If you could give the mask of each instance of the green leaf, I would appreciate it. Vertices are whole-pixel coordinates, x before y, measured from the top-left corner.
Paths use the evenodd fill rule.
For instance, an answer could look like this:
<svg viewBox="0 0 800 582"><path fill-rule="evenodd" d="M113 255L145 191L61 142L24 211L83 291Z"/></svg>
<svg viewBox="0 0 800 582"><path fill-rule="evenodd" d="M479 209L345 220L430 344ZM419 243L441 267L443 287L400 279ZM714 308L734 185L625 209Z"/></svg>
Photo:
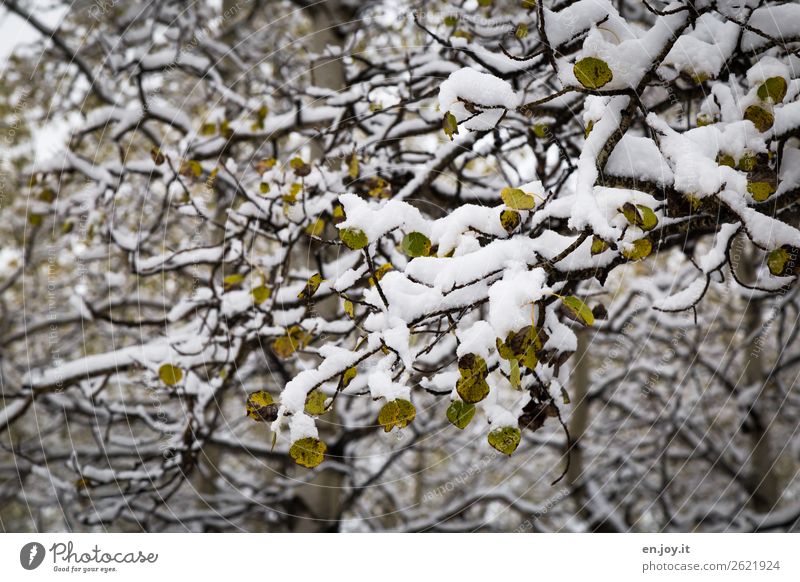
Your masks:
<svg viewBox="0 0 800 582"><path fill-rule="evenodd" d="M645 239L640 239L633 242L633 248L629 250L623 250L622 255L627 259L631 261L637 261L645 258L651 254L652 250L652 244L649 239L643 238Z"/></svg>
<svg viewBox="0 0 800 582"><path fill-rule="evenodd" d="M594 255L600 254L609 248L609 244L601 238L594 234L592 241L591 250L591 254Z"/></svg>
<svg viewBox="0 0 800 582"><path fill-rule="evenodd" d="M451 113L449 112L445 114L443 119L442 126L445 135L449 137L451 141L455 138L452 137L458 133L458 123L456 117Z"/></svg>
<svg viewBox="0 0 800 582"><path fill-rule="evenodd" d="M183 376L183 371L179 368L170 364L164 364L159 367L158 373L159 377L164 384L168 386L173 386L179 383Z"/></svg>
<svg viewBox="0 0 800 582"><path fill-rule="evenodd" d="M766 109L758 105L751 105L744 111L744 119L751 121L760 132L766 132L774 125L774 117L772 113Z"/></svg>
<svg viewBox="0 0 800 582"><path fill-rule="evenodd" d="M325 403L327 399L326 395L318 389L315 389L308 393L306 398L304 410L305 410L306 414L317 416L322 415L326 413Z"/></svg>
<svg viewBox="0 0 800 582"><path fill-rule="evenodd" d="M422 257L430 255L431 245L431 241L424 234L417 232L412 232L404 236L402 243L402 249L405 254L411 257Z"/></svg>
<svg viewBox="0 0 800 582"><path fill-rule="evenodd" d="M571 312L575 319L587 326L593 325L594 321L594 316L591 310L580 298L573 296L562 297L562 304Z"/></svg>
<svg viewBox="0 0 800 582"><path fill-rule="evenodd" d="M755 201L760 202L766 201L775 191L775 187L772 183L760 181L758 182L748 182L747 186L747 190L752 196Z"/></svg>
<svg viewBox="0 0 800 582"><path fill-rule="evenodd" d="M533 209L535 205L535 201L534 197L517 188L512 188L506 187L501 192L501 197L506 206L514 210L528 210Z"/></svg>
<svg viewBox="0 0 800 582"><path fill-rule="evenodd" d="M327 449L326 444L318 439L313 437L305 437L293 443L289 452L291 458L299 465L309 468L313 468L319 465L324 459L324 454Z"/></svg>
<svg viewBox="0 0 800 582"><path fill-rule="evenodd" d="M271 289L267 286L261 285L250 290L255 304L259 305L265 302L271 295Z"/></svg>
<svg viewBox="0 0 800 582"><path fill-rule="evenodd" d="M271 394L263 389L249 394L246 403L246 416L258 422L271 422L277 419L279 406L275 403Z"/></svg>
<svg viewBox="0 0 800 582"><path fill-rule="evenodd" d="M587 57L575 63L573 70L575 76L579 83L586 88L591 89L600 89L614 78L611 70L606 62L600 59L593 57Z"/></svg>
<svg viewBox="0 0 800 582"><path fill-rule="evenodd" d="M500 221L503 228L510 234L520 225L521 221L521 216L518 211L512 210L502 210L500 216Z"/></svg>
<svg viewBox="0 0 800 582"><path fill-rule="evenodd" d="M352 250L359 250L365 247L370 243L366 235L362 230L351 228L346 228L344 229L340 229L340 238L345 245Z"/></svg>
<svg viewBox="0 0 800 582"><path fill-rule="evenodd" d="M316 293L322 281L322 277L318 272L309 278L305 286L298 295L298 299L304 300L308 300Z"/></svg>
<svg viewBox="0 0 800 582"><path fill-rule="evenodd" d="M488 441L491 446L500 452L509 456L515 451L519 444L521 439L521 433L519 429L514 427L502 427L489 433L488 437Z"/></svg>
<svg viewBox="0 0 800 582"><path fill-rule="evenodd" d="M757 93L758 97L763 101L767 101L768 98L774 103L781 103L785 98L787 91L787 82L783 77L777 76L766 79L758 88Z"/></svg>
<svg viewBox="0 0 800 582"><path fill-rule="evenodd" d="M263 195L268 194L270 191L270 186L269 184L265 182L261 182L259 186L259 192Z"/></svg>
<svg viewBox="0 0 800 582"><path fill-rule="evenodd" d="M447 418L451 424L462 430L470 423L474 416L476 409L474 405L460 400L454 400L449 406L446 413Z"/></svg>
<svg viewBox="0 0 800 582"><path fill-rule="evenodd" d="M405 428L409 423L413 421L416 415L416 410L412 403L406 400L400 399L387 402L382 408L378 416L378 423L383 427L385 432L390 432L395 426L399 429Z"/></svg>

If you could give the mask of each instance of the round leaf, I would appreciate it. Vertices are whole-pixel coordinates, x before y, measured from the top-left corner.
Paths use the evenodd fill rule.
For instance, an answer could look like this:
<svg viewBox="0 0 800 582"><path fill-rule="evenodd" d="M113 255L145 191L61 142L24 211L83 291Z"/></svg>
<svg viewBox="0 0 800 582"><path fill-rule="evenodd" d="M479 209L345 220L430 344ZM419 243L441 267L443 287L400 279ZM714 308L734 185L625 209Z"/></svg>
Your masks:
<svg viewBox="0 0 800 582"><path fill-rule="evenodd" d="M500 221L502 226L506 232L510 234L520 225L521 221L521 217L518 211L512 210L503 210L500 215Z"/></svg>
<svg viewBox="0 0 800 582"><path fill-rule="evenodd" d="M385 432L390 432L395 426L399 429L406 427L409 423L413 421L416 415L416 410L412 403L406 400L398 399L386 403L379 412L378 419L378 423L383 427Z"/></svg>
<svg viewBox="0 0 800 582"><path fill-rule="evenodd" d="M474 405L460 400L454 400L449 406L446 413L448 420L456 427L462 430L470 423L474 416L476 410Z"/></svg>
<svg viewBox="0 0 800 582"><path fill-rule="evenodd" d="M579 83L586 88L591 89L600 89L614 78L611 70L606 62L600 59L593 57L587 57L579 61L574 65L573 70L575 76Z"/></svg>
<svg viewBox="0 0 800 582"><path fill-rule="evenodd" d="M763 202L767 200L771 194L775 193L775 188L772 183L759 181L760 182L748 182L747 186L747 190L752 196L755 201L759 202Z"/></svg>
<svg viewBox="0 0 800 582"><path fill-rule="evenodd" d="M324 454L327 449L326 444L318 439L313 437L307 437L298 440L292 444L289 453L291 458L299 465L309 468L313 468L319 465L324 459Z"/></svg>
<svg viewBox="0 0 800 582"><path fill-rule="evenodd" d="M517 188L504 188L501 192L501 197L506 206L514 210L528 210L533 209L535 205L535 201L534 197Z"/></svg>
<svg viewBox="0 0 800 582"><path fill-rule="evenodd" d="M622 253L625 258L632 261L635 261L643 259L650 255L652 251L652 243L647 238L634 241L633 246L630 250L623 250Z"/></svg>
<svg viewBox="0 0 800 582"><path fill-rule="evenodd" d="M369 244L368 238L364 232L358 229L347 228L340 230L340 238L345 245L352 250L359 250L365 247Z"/></svg>
<svg viewBox="0 0 800 582"><path fill-rule="evenodd" d="M164 364L159 367L158 373L159 377L164 384L168 386L173 386L179 383L183 377L183 373L181 369L170 364Z"/></svg>
<svg viewBox="0 0 800 582"><path fill-rule="evenodd" d="M272 395L264 390L249 394L246 403L246 415L253 420L260 422L271 422L277 419L278 413L278 404L274 403Z"/></svg>
<svg viewBox="0 0 800 582"><path fill-rule="evenodd" d="M412 232L404 236L402 243L402 249L405 254L411 257L421 257L430 255L431 245L431 241L424 234L417 232Z"/></svg>
<svg viewBox="0 0 800 582"><path fill-rule="evenodd" d="M763 101L767 101L768 98L774 103L781 103L785 97L787 92L787 82L783 77L777 76L769 78L760 85L757 90L757 96Z"/></svg>
<svg viewBox="0 0 800 582"><path fill-rule="evenodd" d="M491 446L500 452L509 456L515 451L519 444L521 439L521 433L519 429L515 427L503 427L489 433L488 437L488 441Z"/></svg>
<svg viewBox="0 0 800 582"><path fill-rule="evenodd" d="M745 110L744 119L751 121L760 132L767 132L773 125L774 121L774 117L772 113L763 107L756 105L751 105Z"/></svg>

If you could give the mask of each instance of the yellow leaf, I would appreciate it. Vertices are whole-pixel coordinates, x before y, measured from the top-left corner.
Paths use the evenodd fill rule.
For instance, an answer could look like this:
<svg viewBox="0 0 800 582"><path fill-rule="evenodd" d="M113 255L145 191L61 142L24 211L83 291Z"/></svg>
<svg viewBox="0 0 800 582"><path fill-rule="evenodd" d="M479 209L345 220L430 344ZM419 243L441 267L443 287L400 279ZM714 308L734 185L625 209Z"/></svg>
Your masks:
<svg viewBox="0 0 800 582"><path fill-rule="evenodd" d="M272 395L268 392L264 390L260 390L249 394L246 403L246 416L258 422L271 422L277 419L278 406L274 401Z"/></svg>
<svg viewBox="0 0 800 582"><path fill-rule="evenodd" d="M634 241L633 246L630 250L623 250L622 254L627 260L635 261L643 259L650 255L652 251L652 244L647 238Z"/></svg>
<svg viewBox="0 0 800 582"><path fill-rule="evenodd" d="M594 235L593 238L591 248L591 254L594 255L599 254L603 252L609 248L608 243L598 236Z"/></svg>
<svg viewBox="0 0 800 582"><path fill-rule="evenodd" d="M179 383L183 376L183 372L181 369L170 364L164 364L159 367L158 373L159 377L164 384L168 386L173 386Z"/></svg>
<svg viewBox="0 0 800 582"><path fill-rule="evenodd" d="M533 196L528 194L517 188L510 188L506 187L501 192L501 197L506 206L514 210L529 210L534 208L535 204L535 200Z"/></svg>
<svg viewBox="0 0 800 582"><path fill-rule="evenodd" d="M323 280L321 275L318 272L309 278L305 286L298 295L298 299L305 300L309 300L317 291L320 285Z"/></svg>
<svg viewBox="0 0 800 582"><path fill-rule="evenodd" d="M259 305L265 302L271 295L271 290L268 286L262 285L252 289L251 294L255 303Z"/></svg>
<svg viewBox="0 0 800 582"><path fill-rule="evenodd" d="M303 177L309 175L311 171L311 167L307 164L299 157L294 157L290 162L290 166L293 170L296 176Z"/></svg>
<svg viewBox="0 0 800 582"><path fill-rule="evenodd" d="M369 277L369 282L370 286L375 286L375 280L380 281L386 273L390 271L393 267L391 263L387 263L382 265L376 270L374 279L373 277Z"/></svg>
<svg viewBox="0 0 800 582"><path fill-rule="evenodd" d="M357 367L350 367L342 374L341 381L341 388L343 389L347 388L352 381L357 375Z"/></svg>
<svg viewBox="0 0 800 582"><path fill-rule="evenodd" d="M316 221L310 224L306 227L305 232L310 236L319 238L323 234L325 227L326 223L324 219L318 218Z"/></svg>
<svg viewBox="0 0 800 582"><path fill-rule="evenodd" d="M744 119L751 121L760 132L766 132L774 125L774 117L772 113L763 107L756 105L751 105L744 111Z"/></svg>
<svg viewBox="0 0 800 582"><path fill-rule="evenodd" d="M591 310L580 298L573 296L562 297L562 303L572 314L577 320L588 326L594 325L594 316Z"/></svg>
<svg viewBox="0 0 800 582"><path fill-rule="evenodd" d="M327 449L326 444L318 439L313 437L305 437L293 443L289 452L291 458L299 465L309 468L313 468L319 465L324 459L324 454Z"/></svg>
<svg viewBox="0 0 800 582"><path fill-rule="evenodd" d="M598 89L610 82L613 78L613 74L606 62L600 59L593 57L587 57L575 63L573 70L575 76L580 84L589 89Z"/></svg>
<svg viewBox="0 0 800 582"><path fill-rule="evenodd" d="M518 211L512 210L503 210L500 215L500 220L501 224L506 232L510 234L520 225L521 221L521 217Z"/></svg>
<svg viewBox="0 0 800 582"><path fill-rule="evenodd" d="M233 274L224 277L223 282L223 287L227 290L234 287L239 285L244 279L244 275L237 273Z"/></svg>
<svg viewBox="0 0 800 582"><path fill-rule="evenodd" d="M313 390L307 395L305 403L305 412L310 415L318 416L326 413L325 404L327 398L324 393L319 390Z"/></svg>
<svg viewBox="0 0 800 582"><path fill-rule="evenodd" d="M456 117L452 113L448 112L444 116L442 124L443 130L446 136L452 141L454 135L458 134L458 123Z"/></svg>
<svg viewBox="0 0 800 582"><path fill-rule="evenodd" d="M359 172L359 162L358 158L354 152L349 158L348 169L348 174L350 178L354 179L358 178Z"/></svg>
<svg viewBox="0 0 800 582"><path fill-rule="evenodd" d="M378 416L378 423L383 427L385 432L390 432L395 426L399 429L405 428L409 423L413 421L416 415L416 410L412 403L406 400L400 399L387 402L382 408Z"/></svg>
<svg viewBox="0 0 800 582"><path fill-rule="evenodd" d="M775 193L775 188L773 184L769 182L760 181L758 182L748 182L747 186L747 190L752 196L755 201L759 202L763 202L767 200L771 194Z"/></svg>
<svg viewBox="0 0 800 582"><path fill-rule="evenodd" d="M510 382L513 388L519 390L521 387L521 372L519 362L516 358L510 361Z"/></svg>

